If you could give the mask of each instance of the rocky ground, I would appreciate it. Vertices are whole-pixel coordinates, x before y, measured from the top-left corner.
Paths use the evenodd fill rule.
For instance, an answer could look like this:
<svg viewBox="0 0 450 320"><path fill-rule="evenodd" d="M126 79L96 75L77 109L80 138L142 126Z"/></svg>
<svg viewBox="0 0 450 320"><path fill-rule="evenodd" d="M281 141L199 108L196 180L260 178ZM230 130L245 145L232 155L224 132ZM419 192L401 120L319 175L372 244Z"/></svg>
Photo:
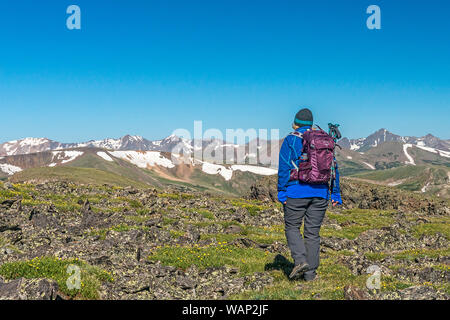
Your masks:
<svg viewBox="0 0 450 320"><path fill-rule="evenodd" d="M342 180L344 207L328 211L321 231L322 243L319 279L312 282L287 279L292 263L285 242L282 209L275 201L274 182L269 179L254 186L245 198L226 198L211 194L171 188L165 190L124 188L88 185L81 186L63 182L33 185L0 183L0 299L450 299L450 260L450 207L448 202L388 188ZM381 272L380 289L368 290L366 284L374 267ZM71 288L70 280L77 276L72 270L75 265L80 271L80 288Z"/></svg>

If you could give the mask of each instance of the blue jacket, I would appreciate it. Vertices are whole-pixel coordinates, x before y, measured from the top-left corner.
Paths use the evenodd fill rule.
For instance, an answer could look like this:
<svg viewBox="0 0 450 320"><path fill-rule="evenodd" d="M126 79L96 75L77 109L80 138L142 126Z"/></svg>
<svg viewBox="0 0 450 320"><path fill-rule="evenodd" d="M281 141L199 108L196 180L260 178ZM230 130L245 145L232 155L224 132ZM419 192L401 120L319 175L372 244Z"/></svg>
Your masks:
<svg viewBox="0 0 450 320"><path fill-rule="evenodd" d="M285 202L287 198L303 198L316 197L329 199L329 188L328 184L309 184L298 181L289 181L290 175L290 170L294 168L292 161L297 165L302 151L303 143L303 139L297 136L289 135L284 139L279 156L278 181L278 200L283 203ZM336 167L336 178L332 186L331 200L336 201L340 204L342 204L339 183L339 172ZM296 130L301 133L303 133L312 126L304 126Z"/></svg>

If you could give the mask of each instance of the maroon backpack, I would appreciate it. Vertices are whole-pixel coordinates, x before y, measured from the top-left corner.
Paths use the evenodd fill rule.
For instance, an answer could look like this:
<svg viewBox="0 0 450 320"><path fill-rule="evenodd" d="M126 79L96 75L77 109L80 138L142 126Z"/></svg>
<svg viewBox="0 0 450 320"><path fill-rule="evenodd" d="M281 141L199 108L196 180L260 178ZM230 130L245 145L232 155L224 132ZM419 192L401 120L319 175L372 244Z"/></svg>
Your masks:
<svg viewBox="0 0 450 320"><path fill-rule="evenodd" d="M298 132L290 133L303 138L303 148L298 166L293 162L295 169L290 170L290 180L299 180L299 181L311 184L324 184L329 182L332 177L332 168L334 165L334 155L335 143L332 137L320 128L317 130L308 130L302 134Z"/></svg>

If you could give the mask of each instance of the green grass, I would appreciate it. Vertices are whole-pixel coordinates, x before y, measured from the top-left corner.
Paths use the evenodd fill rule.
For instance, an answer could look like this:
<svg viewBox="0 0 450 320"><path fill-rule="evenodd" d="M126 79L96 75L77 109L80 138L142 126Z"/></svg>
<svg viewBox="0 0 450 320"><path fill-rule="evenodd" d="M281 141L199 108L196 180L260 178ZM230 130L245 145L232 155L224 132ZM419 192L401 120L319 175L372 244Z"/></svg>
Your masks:
<svg viewBox="0 0 450 320"><path fill-rule="evenodd" d="M174 238L179 238L185 235L185 232L176 230L169 230L170 235Z"/></svg>
<svg viewBox="0 0 450 320"><path fill-rule="evenodd" d="M105 184L123 186L129 186L144 187L149 186L144 183L110 172L92 168L87 168L63 166L49 168L49 167L32 168L16 174L14 177L14 181L31 180L37 180L45 178L46 180L69 181L84 184Z"/></svg>
<svg viewBox="0 0 450 320"><path fill-rule="evenodd" d="M349 209L351 210L346 210L341 213L335 213L327 212L328 218L334 220L340 224L346 223L349 225L343 226L341 230L338 230L325 226L321 228L321 236L328 237L336 237L341 238L354 239L363 232L372 229L378 229L382 227L388 226L394 222L394 213L389 211L357 209Z"/></svg>
<svg viewBox="0 0 450 320"><path fill-rule="evenodd" d="M14 190L4 189L0 189L0 201L7 200L5 199L20 198L30 200L32 199L32 195L36 194L36 193L33 188L27 187L26 185L16 184L14 186Z"/></svg>
<svg viewBox="0 0 450 320"><path fill-rule="evenodd" d="M431 182L431 186L427 189L431 190L433 186L440 186L437 191L441 190L443 186L447 184L448 175L448 169L441 166L425 165L418 165L414 166L402 166L384 170L379 170L363 173L354 174L353 177L359 178L382 182L404 180L401 184L397 185L396 188L408 191L420 191L427 182Z"/></svg>
<svg viewBox="0 0 450 320"><path fill-rule="evenodd" d="M339 161L339 171L342 176L347 176L354 175L360 173L364 173L369 171L367 167L359 163L342 159L342 160Z"/></svg>
<svg viewBox="0 0 450 320"><path fill-rule="evenodd" d="M353 176L371 180L380 181L388 180L389 179L398 180L412 177L421 176L428 167L422 166L403 166L401 167L384 170L370 171L372 172L357 174Z"/></svg>
<svg viewBox="0 0 450 320"><path fill-rule="evenodd" d="M0 274L7 279L14 279L22 277L29 279L45 278L54 280L58 283L59 289L66 295L73 298L95 299L99 299L98 290L102 282L111 282L114 280L111 274L96 267L91 266L84 262L77 259L64 260L53 257L40 257L27 261L23 261L6 263L0 266ZM80 278L81 282L80 289L69 289L66 282L72 274L67 273L69 265L75 265L81 269Z"/></svg>
<svg viewBox="0 0 450 320"><path fill-rule="evenodd" d="M115 225L108 228L98 229L92 229L86 233L92 236L98 236L103 240L105 239L107 234L109 231L122 232L126 232L132 230L148 230L148 227L144 226L139 226L129 225L125 223L120 223L122 224Z"/></svg>
<svg viewBox="0 0 450 320"><path fill-rule="evenodd" d="M381 284L381 289L380 287L381 292L392 291L401 290L409 287L413 285L413 284L407 281L397 279L397 278L390 276L382 276L380 286Z"/></svg>
<svg viewBox="0 0 450 320"><path fill-rule="evenodd" d="M393 254L393 255L395 259L404 260L413 260L417 258L423 258L425 257L436 258L440 256L446 256L450 255L450 248L445 248L447 249L416 249L406 250Z"/></svg>
<svg viewBox="0 0 450 320"><path fill-rule="evenodd" d="M215 223L221 224L225 228L231 225L235 225L239 226L243 230L239 233L233 234L220 233L202 234L200 239L210 239L214 238L220 242L227 241L225 242L230 242L238 238L246 238L254 241L261 244L271 244L277 241L277 242L286 243L286 239L284 233L284 226L280 225L274 225L270 227L265 227L245 226L238 223L234 221L220 221ZM200 226L200 224L201 223L192 223L195 225ZM204 226L208 224L203 223L201 226Z"/></svg>
<svg viewBox="0 0 450 320"><path fill-rule="evenodd" d="M258 201L254 201L248 200L247 201L239 199L234 199L230 201L233 206L240 207L246 209L251 216L255 216L259 215L260 211L267 209L268 209L268 207L260 204Z"/></svg>
<svg viewBox="0 0 450 320"><path fill-rule="evenodd" d="M274 284L258 291L247 291L230 297L231 299L270 300L307 300L320 298L321 299L344 299L344 286L350 284L359 287L364 287L367 276L354 276L348 268L338 263L337 258L333 257L322 259L321 264L318 269L319 280L311 282L297 281L289 280L287 276L292 268L292 264L285 258L278 255L268 269L274 278Z"/></svg>
<svg viewBox="0 0 450 320"><path fill-rule="evenodd" d="M140 215L125 216L124 219L128 221L134 222L139 224L144 223L150 219L152 219L148 216L144 216L146 215L138 214Z"/></svg>
<svg viewBox="0 0 450 320"><path fill-rule="evenodd" d="M143 204L140 201L132 199L127 199L128 202L130 207L134 209L141 209L143 208Z"/></svg>
<svg viewBox="0 0 450 320"><path fill-rule="evenodd" d="M202 215L205 219L214 220L215 218L215 214L210 211L206 209L201 209L197 210L198 213Z"/></svg>
<svg viewBox="0 0 450 320"><path fill-rule="evenodd" d="M371 261L380 261L386 258L387 256L387 254L382 252L366 252L364 255Z"/></svg>
<svg viewBox="0 0 450 320"><path fill-rule="evenodd" d="M215 216L214 213L209 210L205 208L181 208L184 212L191 213L195 213L199 214L205 218L206 219L211 220L215 220Z"/></svg>
<svg viewBox="0 0 450 320"><path fill-rule="evenodd" d="M286 243L286 239L284 233L284 225L274 225L270 227L267 227L243 226L243 230L242 234L246 237L259 243L267 244L271 244L277 241L279 242Z"/></svg>
<svg viewBox="0 0 450 320"><path fill-rule="evenodd" d="M448 222L436 223L428 223L420 224L418 225L413 227L413 234L418 238L423 235L432 235L438 233L438 232L443 234L447 239L450 239L450 221L446 221Z"/></svg>
<svg viewBox="0 0 450 320"><path fill-rule="evenodd" d="M190 199L195 198L195 196L190 194L182 193L159 193L157 196L160 198L165 198L177 200L186 199Z"/></svg>
<svg viewBox="0 0 450 320"><path fill-rule="evenodd" d="M157 248L154 251L148 258L153 261L161 261L162 264L169 265L185 269L192 265L194 265L202 269L213 267L221 267L226 265L238 268L242 274L247 274L258 271L263 272L265 263L269 263L273 257L273 254L259 249L247 248L239 248L220 242L216 245L186 247L180 246L168 246Z"/></svg>

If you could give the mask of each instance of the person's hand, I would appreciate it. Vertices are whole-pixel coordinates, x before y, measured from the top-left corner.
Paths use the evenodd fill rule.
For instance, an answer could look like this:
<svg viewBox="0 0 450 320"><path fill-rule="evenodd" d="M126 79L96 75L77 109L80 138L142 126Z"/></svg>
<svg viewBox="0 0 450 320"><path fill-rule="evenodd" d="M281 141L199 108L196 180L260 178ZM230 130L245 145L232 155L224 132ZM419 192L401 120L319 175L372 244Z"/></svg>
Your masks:
<svg viewBox="0 0 450 320"><path fill-rule="evenodd" d="M335 207L340 204L339 203L338 201L337 201L332 200L332 206Z"/></svg>
<svg viewBox="0 0 450 320"><path fill-rule="evenodd" d="M283 204L286 205L287 201L284 201Z"/></svg>

